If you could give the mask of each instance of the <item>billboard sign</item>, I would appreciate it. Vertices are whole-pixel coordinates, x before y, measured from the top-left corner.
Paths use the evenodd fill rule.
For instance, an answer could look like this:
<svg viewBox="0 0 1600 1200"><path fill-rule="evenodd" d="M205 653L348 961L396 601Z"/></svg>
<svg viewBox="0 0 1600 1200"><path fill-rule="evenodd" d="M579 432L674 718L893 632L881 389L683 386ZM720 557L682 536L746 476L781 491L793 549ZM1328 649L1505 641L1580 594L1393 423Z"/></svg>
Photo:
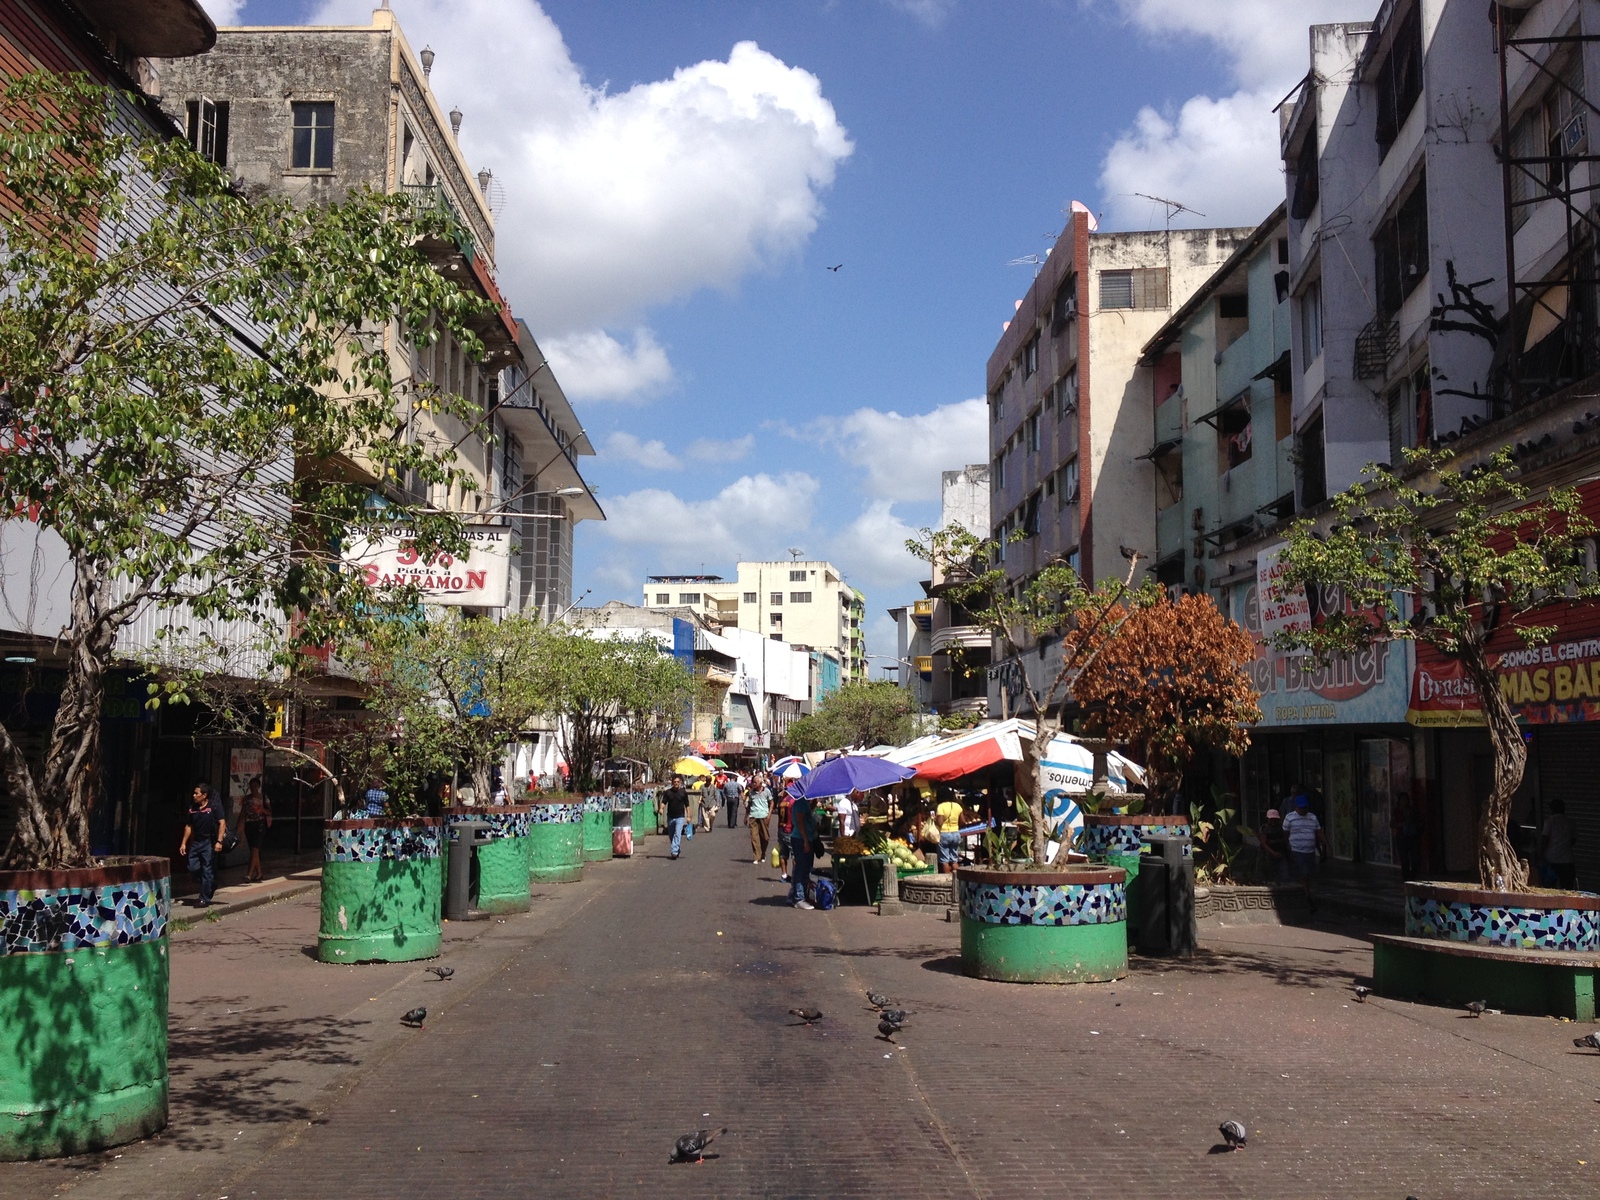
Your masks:
<svg viewBox="0 0 1600 1200"><path fill-rule="evenodd" d="M375 540L354 542L346 560L361 571L367 586L380 591L415 586L427 602L446 605L503 608L508 603L511 532L509 525L468 525L463 532L469 549L460 557L443 553L424 558L413 546L409 528L394 525Z"/></svg>

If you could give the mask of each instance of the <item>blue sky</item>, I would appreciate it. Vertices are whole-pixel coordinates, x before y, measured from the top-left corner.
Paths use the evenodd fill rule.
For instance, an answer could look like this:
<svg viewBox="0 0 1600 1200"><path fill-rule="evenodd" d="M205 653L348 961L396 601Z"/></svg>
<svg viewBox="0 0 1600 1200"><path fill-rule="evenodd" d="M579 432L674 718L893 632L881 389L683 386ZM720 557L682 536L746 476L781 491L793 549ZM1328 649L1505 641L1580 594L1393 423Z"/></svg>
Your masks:
<svg viewBox="0 0 1600 1200"><path fill-rule="evenodd" d="M1082 199L1113 229L1160 225L1160 209L1132 192L1171 196L1205 214L1207 224L1252 223L1282 199L1271 108L1305 71L1308 23L1371 18L1376 0L542 0L393 0L410 41L436 49L435 95L466 113L461 141L472 165L492 168L508 193L497 232L501 284L549 351L600 455L584 467L612 520L578 527L577 590L636 602L646 572L731 571L738 557L784 557L787 546L836 561L869 598L869 650L893 653L883 609L918 595L919 566L899 548L908 531L937 520L938 471L987 458L981 397L985 361L1032 270L1007 261L1043 251L1060 227L1065 203ZM367 20L363 0L206 0L218 19L254 24Z"/></svg>

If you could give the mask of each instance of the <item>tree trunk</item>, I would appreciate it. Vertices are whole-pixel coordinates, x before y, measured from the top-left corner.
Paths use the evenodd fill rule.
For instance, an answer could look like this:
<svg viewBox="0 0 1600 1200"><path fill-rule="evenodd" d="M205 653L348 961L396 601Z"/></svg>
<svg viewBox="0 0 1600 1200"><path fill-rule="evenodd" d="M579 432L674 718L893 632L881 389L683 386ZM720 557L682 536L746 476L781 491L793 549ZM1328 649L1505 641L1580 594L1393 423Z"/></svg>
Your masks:
<svg viewBox="0 0 1600 1200"><path fill-rule="evenodd" d="M1463 666L1479 691L1480 701L1493 751L1493 788L1482 809L1477 832L1476 853L1480 885L1494 890L1513 891L1525 888L1528 881L1528 863L1518 857L1509 839L1508 826L1513 796L1522 782L1528 752L1514 713L1488 663L1487 655L1481 642L1464 642L1461 655Z"/></svg>

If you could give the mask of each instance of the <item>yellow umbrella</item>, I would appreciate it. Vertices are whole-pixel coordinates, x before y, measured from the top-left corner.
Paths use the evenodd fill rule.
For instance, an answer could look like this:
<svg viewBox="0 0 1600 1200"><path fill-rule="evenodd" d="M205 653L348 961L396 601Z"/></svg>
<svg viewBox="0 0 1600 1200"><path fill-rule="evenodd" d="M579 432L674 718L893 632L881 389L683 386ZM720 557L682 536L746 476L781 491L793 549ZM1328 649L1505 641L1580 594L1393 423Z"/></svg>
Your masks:
<svg viewBox="0 0 1600 1200"><path fill-rule="evenodd" d="M711 775L715 770L709 762L702 758L694 756L687 756L678 760L673 767L673 773L683 775Z"/></svg>

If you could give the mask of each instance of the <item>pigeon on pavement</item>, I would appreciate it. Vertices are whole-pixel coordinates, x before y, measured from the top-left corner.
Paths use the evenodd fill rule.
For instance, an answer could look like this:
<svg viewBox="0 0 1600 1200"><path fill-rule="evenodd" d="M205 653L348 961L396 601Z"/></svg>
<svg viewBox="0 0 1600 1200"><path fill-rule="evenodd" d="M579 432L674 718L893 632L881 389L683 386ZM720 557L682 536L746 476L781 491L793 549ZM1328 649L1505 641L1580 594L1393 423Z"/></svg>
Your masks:
<svg viewBox="0 0 1600 1200"><path fill-rule="evenodd" d="M1581 1037L1573 1039L1574 1047L1600 1050L1600 1034L1592 1032Z"/></svg>
<svg viewBox="0 0 1600 1200"><path fill-rule="evenodd" d="M406 1025L420 1028L425 1020L427 1013L426 1008L420 1006L405 1013L401 1018L401 1022Z"/></svg>
<svg viewBox="0 0 1600 1200"><path fill-rule="evenodd" d="M1371 988L1361 985L1355 985L1353 989L1355 998L1359 1002L1364 1003L1366 999L1371 993Z"/></svg>
<svg viewBox="0 0 1600 1200"><path fill-rule="evenodd" d="M880 1009L888 1008L894 1006L895 1002L893 999L875 991L867 990L866 997L873 1008Z"/></svg>
<svg viewBox="0 0 1600 1200"><path fill-rule="evenodd" d="M897 1025L903 1025L909 1015L915 1015L913 1011L895 1008L887 1008L880 1011L881 1017L888 1021Z"/></svg>
<svg viewBox="0 0 1600 1200"><path fill-rule="evenodd" d="M716 1137L727 1131L725 1127L721 1129L703 1129L684 1134L677 1139L669 1164L684 1162L701 1162L706 1148Z"/></svg>
<svg viewBox="0 0 1600 1200"><path fill-rule="evenodd" d="M879 1036L882 1040L893 1042L893 1035L901 1030L903 1024L884 1017L878 1023Z"/></svg>
<svg viewBox="0 0 1600 1200"><path fill-rule="evenodd" d="M1247 1132L1244 1126L1236 1120L1228 1119L1218 1127L1229 1150L1238 1150L1244 1148L1247 1142Z"/></svg>
<svg viewBox="0 0 1600 1200"><path fill-rule="evenodd" d="M447 981L453 976L455 969L450 966L431 966L425 969L436 975L440 981Z"/></svg>
<svg viewBox="0 0 1600 1200"><path fill-rule="evenodd" d="M1467 1012L1472 1016L1479 1019L1487 1009L1487 1005L1486 1001L1480 1000L1474 1000L1468 1002L1465 1006Z"/></svg>
<svg viewBox="0 0 1600 1200"><path fill-rule="evenodd" d="M821 1010L813 1007L797 1008L789 1010L790 1014L796 1016L805 1024L810 1025L821 1019L824 1015Z"/></svg>

